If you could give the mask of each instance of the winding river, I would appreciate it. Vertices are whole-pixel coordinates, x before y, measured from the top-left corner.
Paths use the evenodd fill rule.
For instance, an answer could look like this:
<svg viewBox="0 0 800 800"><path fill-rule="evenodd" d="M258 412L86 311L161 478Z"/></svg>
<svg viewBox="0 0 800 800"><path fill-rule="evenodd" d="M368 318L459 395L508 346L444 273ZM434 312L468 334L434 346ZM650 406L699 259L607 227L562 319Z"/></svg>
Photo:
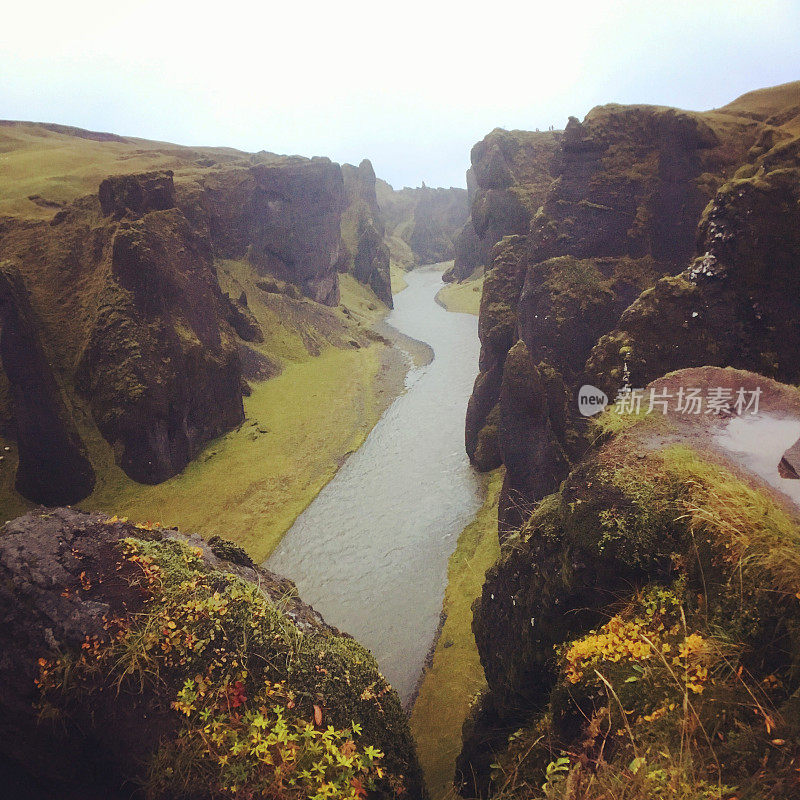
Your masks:
<svg viewBox="0 0 800 800"><path fill-rule="evenodd" d="M370 649L405 704L410 702L438 628L449 559L461 530L472 520L481 503L479 483L464 452L463 419L477 369L479 349L476 316L446 312L434 299L442 284L439 269L423 267L407 274L408 287L394 297L395 305L386 322L403 334L430 344L435 357L428 366L411 369L406 380L407 390L386 411L359 450L352 455L291 528L268 561L268 568L294 579L304 600L312 604L329 623L345 630Z"/></svg>

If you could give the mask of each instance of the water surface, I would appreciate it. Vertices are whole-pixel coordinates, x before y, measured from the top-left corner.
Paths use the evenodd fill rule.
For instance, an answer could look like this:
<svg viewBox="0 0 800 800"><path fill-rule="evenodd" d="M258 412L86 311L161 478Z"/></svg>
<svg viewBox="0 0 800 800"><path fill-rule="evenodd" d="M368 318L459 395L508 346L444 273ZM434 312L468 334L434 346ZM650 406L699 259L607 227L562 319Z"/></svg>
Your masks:
<svg viewBox="0 0 800 800"><path fill-rule="evenodd" d="M479 348L476 316L446 312L433 299L442 285L440 270L423 267L405 275L408 287L394 297L395 307L386 321L402 333L431 345L435 355L431 364L411 370L405 382L409 390L389 407L359 450L350 458L290 529L267 563L269 568L296 581L302 598L314 606L329 623L347 631L373 652L382 670L405 704L411 697L437 630L446 580L447 562L461 530L472 520L480 505L479 482L464 452L464 419L468 400L477 371Z"/></svg>
<svg viewBox="0 0 800 800"><path fill-rule="evenodd" d="M766 413L732 418L714 438L716 443L735 457L738 462L776 489L791 498L796 505L800 506L800 480L783 478L779 473L778 466L784 453L800 436L800 420Z"/></svg>

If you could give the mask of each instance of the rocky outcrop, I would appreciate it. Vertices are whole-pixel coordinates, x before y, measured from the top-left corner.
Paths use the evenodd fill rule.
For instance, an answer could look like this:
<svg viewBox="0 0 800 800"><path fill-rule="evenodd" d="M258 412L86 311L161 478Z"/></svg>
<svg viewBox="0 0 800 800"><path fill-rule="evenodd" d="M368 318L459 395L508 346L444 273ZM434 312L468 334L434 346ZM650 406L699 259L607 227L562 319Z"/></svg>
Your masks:
<svg viewBox="0 0 800 800"><path fill-rule="evenodd" d="M471 216L456 239L454 267L447 277L453 280L464 280L479 266L490 267L492 247L506 235L527 235L531 220L544 202L553 179L552 173L560 152L561 131L535 132L495 129L471 149L471 168L466 172Z"/></svg>
<svg viewBox="0 0 800 800"><path fill-rule="evenodd" d="M242 393L250 390L242 376L241 352L253 367L252 351L242 350L241 342L263 342L263 332L248 307L246 294L233 299L220 291L214 259L246 259L257 273L323 303L336 304L343 186L340 167L325 159L283 158L261 154L223 166L197 168L176 186L172 170L109 177L101 183L98 193L61 206L49 222L9 217L0 221L0 257L13 258L44 315L35 320L33 334L48 344L45 367L70 399L66 406L36 416L42 420L61 420L62 439L78 442L70 415L87 404L99 431L111 445L117 461L131 479L155 484L181 471L208 441L237 426L243 419ZM79 468L75 447L49 447L57 433L32 429L20 441L20 488L35 480L54 489L63 483L66 494L47 494L30 486L22 493L31 498L52 503L76 502L92 488L91 469ZM30 427L30 412L8 400L2 414L6 429ZM257 353L261 366L248 372L251 377L274 373L280 368ZM53 472L32 448L35 440L52 452ZM41 389L40 396L57 397L50 389ZM22 475L35 472L40 478L23 480ZM57 471L73 474L57 481ZM29 372L45 373L33 363Z"/></svg>
<svg viewBox="0 0 800 800"><path fill-rule="evenodd" d="M347 164L341 165L344 184L345 206L341 221L342 249L339 262L339 270L351 272L357 280L371 287L380 300L392 307L390 268L390 252L384 241L385 227L376 196L376 178L371 162L365 158L357 167Z"/></svg>
<svg viewBox="0 0 800 800"><path fill-rule="evenodd" d="M339 297L336 266L339 258L340 218L344 206L343 183L340 167L326 158L274 157L254 166L211 170L193 182L180 187L178 204L193 223L207 229L216 257L237 259L246 258L263 276L268 274L297 285L307 297L327 305L336 305Z"/></svg>
<svg viewBox="0 0 800 800"><path fill-rule="evenodd" d="M169 209L175 207L176 201L172 170L131 175L113 176L101 181L98 194L102 213L107 216L123 217L126 213L143 214L149 211Z"/></svg>
<svg viewBox="0 0 800 800"><path fill-rule="evenodd" d="M415 263L419 265L448 261L454 257L455 241L467 218L467 191L457 188L432 188L426 186L396 190L382 180L377 182L377 198L386 227L386 234L389 239L399 239L407 244L412 253Z"/></svg>
<svg viewBox="0 0 800 800"><path fill-rule="evenodd" d="M521 288L506 315L515 321L518 337L525 343L532 363L566 388L566 415L552 429L564 431L556 436L571 461L578 459L588 443L586 425L572 397L582 382L594 383L613 398L621 383L626 356L638 386L670 370L697 364L731 364L794 380L796 336L786 298L794 295L795 199L789 187L797 178L764 178L792 161L792 141L765 122L729 109L704 114L650 106L610 106L593 109L582 123L572 117L563 135L494 131L473 150L473 168L477 187L472 212L473 227L484 240L514 229L525 237L515 243L515 275L521 275ZM500 345L482 342L481 370L466 423L467 452L479 468L496 466L496 448L481 448L475 460L477 439L498 393L497 367L506 359L502 349L518 341L516 336ZM758 242L762 261L748 267L749 286L726 291L727 282L702 265L753 257L716 251L738 234L740 242ZM683 276L667 278L685 267L696 245L698 217L719 188L747 158L756 159L727 184L701 221L699 258ZM774 289L752 275L771 273ZM493 318L491 301L480 312ZM775 141L775 152L763 148Z"/></svg>
<svg viewBox="0 0 800 800"><path fill-rule="evenodd" d="M68 412L40 339L41 326L31 305L29 296L18 269L9 262L0 262L0 354L3 370L8 381L18 454L18 464L15 482L15 489L27 499L42 504L68 504L77 502L87 496L94 486L95 476L80 437Z"/></svg>
<svg viewBox="0 0 800 800"><path fill-rule="evenodd" d="M518 529L530 516L537 501L556 490L568 471L568 461L551 427L546 384L532 360L524 342L518 341L508 352L504 365L499 402L499 446L500 456L506 469L498 513L498 524L501 540L510 532Z"/></svg>
<svg viewBox="0 0 800 800"><path fill-rule="evenodd" d="M125 219L115 232L111 246L110 270L98 298L97 310L77 368L77 387L90 403L99 430L117 451L119 464L129 476L143 483L158 483L182 470L206 442L241 423L244 418L238 348L230 330L221 325L230 307L223 298L216 279L209 238L192 227L179 209L174 208Z"/></svg>
<svg viewBox="0 0 800 800"><path fill-rule="evenodd" d="M739 796L793 798L797 786L790 772L800 739L796 702L800 656L800 606L795 595L800 577L796 569L798 517L772 490L715 446L719 420L681 415L675 408L658 419L627 420L622 433L609 437L574 469L558 492L541 502L519 533L508 538L474 609L473 627L488 685L464 728L465 740L457 771L464 797L529 798L532 786L550 785L547 796L601 798L614 781L633 779L628 767L638 752L647 762L639 797L658 796L660 779L695 787L721 782ZM674 392L678 386L735 387L761 392L763 412L795 416L800 412L798 391L751 373L705 368L676 373L652 385L654 392ZM692 753L693 771L689 775L669 754L679 742ZM568 759L560 777L546 766L565 753ZM702 731L715 730L713 745Z"/></svg>
<svg viewBox="0 0 800 800"><path fill-rule="evenodd" d="M315 795L321 783L363 788L369 798L427 798L408 725L397 695L384 681L372 656L352 639L330 627L298 597L292 583L254 565L242 550L216 537L208 543L170 530L143 528L100 515L55 509L29 514L5 525L0 536L0 710L0 770L4 777L4 796L12 800L100 797L216 798L269 795L300 799ZM309 761L297 765L292 757L294 743Z"/></svg>
<svg viewBox="0 0 800 800"><path fill-rule="evenodd" d="M708 364L753 369L789 382L800 381L800 332L794 300L800 288L800 172L795 149L780 148L739 171L736 177L722 187L704 213L698 229L697 256L682 273L661 280L627 309L613 330L600 339L587 361L586 372L598 385L615 392L621 383L621 351L625 351L634 386L678 368Z"/></svg>
<svg viewBox="0 0 800 800"><path fill-rule="evenodd" d="M486 275L482 291L478 333L481 344L479 371L468 405L466 417L465 440L467 453L472 461L483 470L491 470L500 465L500 457L497 422L489 418L499 401L504 365L508 351L519 338L517 315L516 311L524 277L524 239L520 237L506 237L494 249L492 268Z"/></svg>

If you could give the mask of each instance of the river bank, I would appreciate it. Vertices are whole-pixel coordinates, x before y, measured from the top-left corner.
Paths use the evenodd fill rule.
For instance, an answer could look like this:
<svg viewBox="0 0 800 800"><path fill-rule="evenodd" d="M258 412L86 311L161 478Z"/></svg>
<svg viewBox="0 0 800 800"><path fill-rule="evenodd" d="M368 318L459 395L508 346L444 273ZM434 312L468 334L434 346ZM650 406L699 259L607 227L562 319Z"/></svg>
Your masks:
<svg viewBox="0 0 800 800"><path fill-rule="evenodd" d="M125 516L136 522L156 522L209 536L219 535L243 546L256 561L267 557L296 519L354 451L358 449L386 409L405 389L405 378L411 365L406 352L413 351L415 362L425 363L425 347L403 342L401 348L379 334L363 335L376 329L389 311L370 291L347 275L341 276L342 303L335 312L306 301L298 305L292 318L276 315L275 301L250 285L250 273L235 262L227 262L220 271L221 283L230 292L247 291L251 309L269 338L263 349L281 356L281 373L269 379L251 383L251 394L244 398L245 421L240 427L209 443L182 473L158 485L143 485L130 480L115 463L112 451L96 430L87 425L83 433L98 469L95 492L78 505L83 509ZM13 490L17 456L14 441L0 441L0 446L7 447L0 470L0 518L10 519L33 507ZM345 335L349 329L352 340L361 339L362 346L348 345ZM342 346L333 346L327 339L343 339Z"/></svg>
<svg viewBox="0 0 800 800"><path fill-rule="evenodd" d="M461 728L476 695L485 686L485 679L472 632L472 603L480 594L486 570L498 559L500 547L497 532L497 505L503 478L502 468L483 476L484 501L473 521L462 531L448 565L448 581L442 608L442 623L430 661L422 677L411 717L411 725L429 791L433 800L442 800L452 795L452 784L456 758L461 748Z"/></svg>
<svg viewBox="0 0 800 800"><path fill-rule="evenodd" d="M385 321L404 335L431 344L436 355L430 364L412 369L406 380L408 390L391 405L364 443L298 519L268 562L269 568L295 580L301 594L332 624L348 631L372 651L405 705L410 702L439 624L449 559L460 533L480 506L479 481L464 452L461 420L477 369L477 318L469 315L449 314L433 301L441 285L441 264L407 273L408 288L395 297L395 308Z"/></svg>

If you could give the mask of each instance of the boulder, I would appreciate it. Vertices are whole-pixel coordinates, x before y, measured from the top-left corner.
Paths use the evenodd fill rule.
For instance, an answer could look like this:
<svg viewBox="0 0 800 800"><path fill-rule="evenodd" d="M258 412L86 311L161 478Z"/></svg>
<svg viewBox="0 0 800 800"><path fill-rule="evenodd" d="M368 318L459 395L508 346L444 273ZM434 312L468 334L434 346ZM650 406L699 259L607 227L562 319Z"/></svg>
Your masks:
<svg viewBox="0 0 800 800"><path fill-rule="evenodd" d="M297 597L293 583L255 566L241 549L217 538L208 543L151 525L138 527L116 518L62 509L30 513L5 525L0 536L0 760L8 800L151 797L192 799L271 795L301 800L314 794L322 782L363 787L371 798L427 798L409 727L396 693L387 685L370 653L326 623ZM299 775L291 744L318 748L302 768L322 770Z"/></svg>

